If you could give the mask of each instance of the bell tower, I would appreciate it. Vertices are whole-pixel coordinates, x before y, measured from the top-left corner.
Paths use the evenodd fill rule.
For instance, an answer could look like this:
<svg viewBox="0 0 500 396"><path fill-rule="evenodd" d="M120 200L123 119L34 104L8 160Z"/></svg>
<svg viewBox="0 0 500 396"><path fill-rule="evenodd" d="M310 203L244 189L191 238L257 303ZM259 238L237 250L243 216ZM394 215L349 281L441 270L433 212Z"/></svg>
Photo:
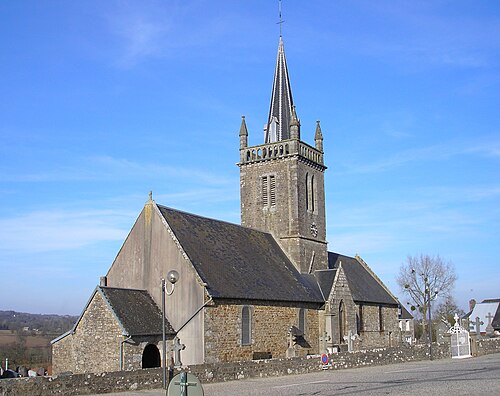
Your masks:
<svg viewBox="0 0 500 396"><path fill-rule="evenodd" d="M314 147L300 140L300 130L301 126L293 101L282 37L280 37L268 119L264 129L264 144L249 147L247 126L243 116L240 129L240 160L238 164L240 168L241 225L272 233L300 272L309 274L316 269L328 269L324 182L323 137L319 121L317 121Z"/></svg>

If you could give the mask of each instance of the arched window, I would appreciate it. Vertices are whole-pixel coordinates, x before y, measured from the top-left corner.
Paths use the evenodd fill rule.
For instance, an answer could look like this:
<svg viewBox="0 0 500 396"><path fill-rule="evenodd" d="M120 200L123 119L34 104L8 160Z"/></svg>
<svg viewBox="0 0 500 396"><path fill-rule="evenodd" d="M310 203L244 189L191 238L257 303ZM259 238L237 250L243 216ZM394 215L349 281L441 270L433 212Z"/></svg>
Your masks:
<svg viewBox="0 0 500 396"><path fill-rule="evenodd" d="M251 311L249 306L243 306L241 316L241 345L250 345L251 343Z"/></svg>
<svg viewBox="0 0 500 396"><path fill-rule="evenodd" d="M310 187L311 195L310 199L311 203L310 202L311 207L310 209L313 213L315 209L315 192L314 179L314 175L312 175L311 178L311 183Z"/></svg>
<svg viewBox="0 0 500 396"><path fill-rule="evenodd" d="M306 210L309 210L309 177L308 173L306 173L305 184L305 192L306 206Z"/></svg>
<svg viewBox="0 0 500 396"><path fill-rule="evenodd" d="M298 314L298 327L301 332L305 335L306 333L306 313L307 313L306 309L302 308L300 308Z"/></svg>
<svg viewBox="0 0 500 396"><path fill-rule="evenodd" d="M339 343L345 343L344 337L346 334L346 317L345 306L343 300L342 300L339 305Z"/></svg>

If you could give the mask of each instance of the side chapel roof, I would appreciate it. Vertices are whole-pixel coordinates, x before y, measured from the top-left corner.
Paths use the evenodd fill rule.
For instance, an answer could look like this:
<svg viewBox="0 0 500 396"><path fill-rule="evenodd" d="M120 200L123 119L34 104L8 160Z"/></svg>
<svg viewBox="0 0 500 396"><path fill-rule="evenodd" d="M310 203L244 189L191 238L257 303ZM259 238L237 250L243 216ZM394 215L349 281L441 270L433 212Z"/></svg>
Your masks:
<svg viewBox="0 0 500 396"><path fill-rule="evenodd" d="M383 285L374 275L371 271L355 258L328 251L328 256L329 268L337 269L341 261L343 270L346 276L352 295L354 301L363 303L372 304L398 305L398 301L393 297Z"/></svg>
<svg viewBox="0 0 500 396"><path fill-rule="evenodd" d="M208 293L214 298L304 303L323 304L324 300L316 282L312 282L301 275L274 239L271 234L234 224L194 215L158 205L158 208L201 278L205 282Z"/></svg>
<svg viewBox="0 0 500 396"><path fill-rule="evenodd" d="M97 286L103 296L109 304L116 317L127 334L131 336L148 335L157 335L162 334L162 313L148 292L143 290ZM166 332L171 335L175 334L174 329L166 319Z"/></svg>
<svg viewBox="0 0 500 396"><path fill-rule="evenodd" d="M99 293L107 304L122 330L123 335L130 336L141 336L162 335L162 313L148 292L144 290L120 288L97 286L72 329L51 341L52 344L75 332L79 323L96 294ZM166 333L169 337L177 334L167 319L165 322Z"/></svg>

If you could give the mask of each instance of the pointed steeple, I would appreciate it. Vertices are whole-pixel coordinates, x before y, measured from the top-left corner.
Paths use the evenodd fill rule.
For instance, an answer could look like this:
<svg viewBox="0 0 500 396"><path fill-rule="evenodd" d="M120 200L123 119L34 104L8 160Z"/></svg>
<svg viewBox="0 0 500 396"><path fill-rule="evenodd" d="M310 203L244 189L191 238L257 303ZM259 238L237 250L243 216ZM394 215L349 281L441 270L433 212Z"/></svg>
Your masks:
<svg viewBox="0 0 500 396"><path fill-rule="evenodd" d="M245 120L245 116L243 115L242 114L242 118L239 135L240 139L240 149L244 148L248 146L248 132Z"/></svg>
<svg viewBox="0 0 500 396"><path fill-rule="evenodd" d="M269 115L267 123L264 129L265 133L265 143L269 143L289 139L290 137L290 126L293 102L289 78L282 37L280 35L277 58L272 91Z"/></svg>

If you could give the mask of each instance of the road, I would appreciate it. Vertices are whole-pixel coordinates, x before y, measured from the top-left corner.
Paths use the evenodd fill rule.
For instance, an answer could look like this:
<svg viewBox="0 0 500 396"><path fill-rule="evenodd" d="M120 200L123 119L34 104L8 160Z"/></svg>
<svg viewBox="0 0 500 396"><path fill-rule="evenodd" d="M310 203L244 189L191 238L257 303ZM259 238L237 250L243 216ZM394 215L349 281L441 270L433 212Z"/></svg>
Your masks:
<svg viewBox="0 0 500 396"><path fill-rule="evenodd" d="M394 364L390 365L341 370L331 370L301 375L233 381L223 383L203 384L205 396L227 395L248 396L284 395L288 396L331 395L352 395L356 394L377 395L410 395L414 396L449 395L500 395L500 353L477 358L461 359L447 359ZM111 395L118 396L156 396L165 395L163 390L117 393Z"/></svg>

